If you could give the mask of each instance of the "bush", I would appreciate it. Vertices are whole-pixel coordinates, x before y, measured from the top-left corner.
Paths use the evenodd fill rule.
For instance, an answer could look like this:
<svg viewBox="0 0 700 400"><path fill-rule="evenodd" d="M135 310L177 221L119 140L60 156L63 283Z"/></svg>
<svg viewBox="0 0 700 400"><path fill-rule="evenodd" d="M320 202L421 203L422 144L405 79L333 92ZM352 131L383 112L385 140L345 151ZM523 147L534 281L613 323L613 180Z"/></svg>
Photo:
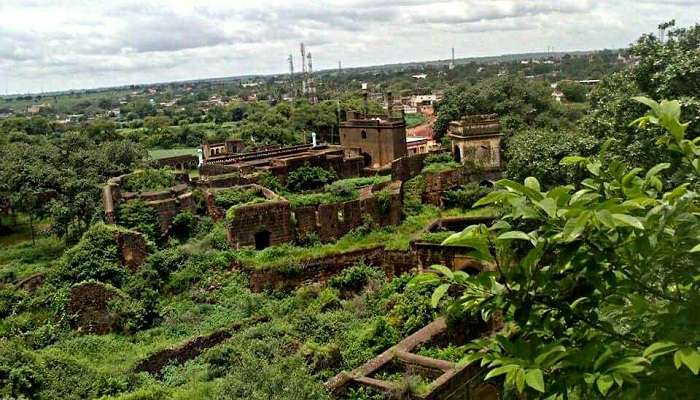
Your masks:
<svg viewBox="0 0 700 400"><path fill-rule="evenodd" d="M385 350L397 343L399 339L399 332L382 317L378 317L367 325L357 326L359 327L348 332L347 337L347 342L342 351L342 355L347 368L353 368L360 365Z"/></svg>
<svg viewBox="0 0 700 400"><path fill-rule="evenodd" d="M148 169L136 172L134 174L124 177L121 183L121 190L128 192L156 191L168 188L173 186L177 183L173 171L169 169L164 168L162 169Z"/></svg>
<svg viewBox="0 0 700 400"><path fill-rule="evenodd" d="M465 209L471 209L474 203L492 191L492 188L480 185L476 183L469 183L461 187L445 191L442 195L442 203L444 207L459 207Z"/></svg>
<svg viewBox="0 0 700 400"><path fill-rule="evenodd" d="M436 163L445 163L454 162L454 156L450 153L439 153L437 154L431 154L427 156L424 160L424 165L426 165Z"/></svg>
<svg viewBox="0 0 700 400"><path fill-rule="evenodd" d="M243 204L259 202L265 201L266 199L259 188L254 187L250 188L235 188L223 190L216 192L214 196L214 202L216 206L227 209L234 206Z"/></svg>
<svg viewBox="0 0 700 400"><path fill-rule="evenodd" d="M287 177L287 189L293 192L299 192L307 190L319 189L325 185L329 184L338 179L337 175L334 170L329 170L319 167L314 167L307 165L305 165L289 173Z"/></svg>
<svg viewBox="0 0 700 400"><path fill-rule="evenodd" d="M120 204L118 211L118 220L120 225L130 229L133 229L143 233L151 239L156 239L160 234L160 228L157 211L150 207L144 202L140 200L134 200Z"/></svg>
<svg viewBox="0 0 700 400"><path fill-rule="evenodd" d="M593 154L598 145L598 140L587 133L570 131L555 131L543 129L534 129L516 133L511 137L505 155L507 160L505 173L508 178L520 182L530 176L538 177L540 184L547 188L557 185L562 185L582 179L582 174L575 167L559 165L561 159L570 155L576 155L587 156Z"/></svg>
<svg viewBox="0 0 700 400"><path fill-rule="evenodd" d="M37 398L41 387L41 369L38 358L28 351L24 350L19 343L3 341L0 344L0 397L4 399L16 398L21 399L33 399Z"/></svg>
<svg viewBox="0 0 700 400"><path fill-rule="evenodd" d="M363 262L342 271L341 273L334 276L329 280L329 286L343 292L359 293L371 280L384 278L384 274L375 268L364 264Z"/></svg>
<svg viewBox="0 0 700 400"><path fill-rule="evenodd" d="M185 239L189 237L193 232L195 227L195 223L194 218L191 212L187 211L182 211L175 216L172 223L171 233L176 237L180 239Z"/></svg>
<svg viewBox="0 0 700 400"><path fill-rule="evenodd" d="M99 223L90 228L76 245L66 252L59 268L59 277L62 281L74 283L89 280L94 280L111 284L116 287L121 287L128 274L125 268L121 266L116 238L116 228Z"/></svg>

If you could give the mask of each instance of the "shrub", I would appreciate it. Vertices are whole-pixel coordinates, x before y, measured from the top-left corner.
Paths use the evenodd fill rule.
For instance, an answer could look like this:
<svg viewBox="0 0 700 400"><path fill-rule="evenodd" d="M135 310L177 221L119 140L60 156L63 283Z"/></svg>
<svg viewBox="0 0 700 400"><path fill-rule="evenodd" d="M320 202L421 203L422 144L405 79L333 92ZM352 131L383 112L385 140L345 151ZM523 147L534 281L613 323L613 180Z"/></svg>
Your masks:
<svg viewBox="0 0 700 400"><path fill-rule="evenodd" d="M138 171L131 175L124 177L121 183L121 190L129 192L154 191L165 189L174 186L177 182L174 174L172 170L164 168L160 169L149 169Z"/></svg>
<svg viewBox="0 0 700 400"><path fill-rule="evenodd" d="M120 204L118 211L118 219L120 225L143 233L151 239L155 239L160 233L160 228L157 211L150 207L144 202L140 200L134 200Z"/></svg>
<svg viewBox="0 0 700 400"><path fill-rule="evenodd" d="M424 160L424 165L426 165L436 163L445 163L454 162L454 156L450 153L444 152L446 153L431 154L427 156Z"/></svg>
<svg viewBox="0 0 700 400"><path fill-rule="evenodd" d="M476 183L469 183L461 187L445 191L442 193L442 202L444 207L459 207L465 209L472 208L473 204L481 198L485 196L493 190L490 187L482 186Z"/></svg>
<svg viewBox="0 0 700 400"><path fill-rule="evenodd" d="M385 275L375 268L364 264L365 263L360 263L342 271L341 273L334 276L329 280L329 286L344 292L359 293L372 279L382 279Z"/></svg>
<svg viewBox="0 0 700 400"><path fill-rule="evenodd" d="M390 211L391 207L391 192L386 188L374 193L374 196L377 201L378 208L381 215L388 215Z"/></svg>
<svg viewBox="0 0 700 400"><path fill-rule="evenodd" d="M271 173L267 171L258 174L257 182L261 185L277 193L281 192L283 189L283 187L279 180Z"/></svg>
<svg viewBox="0 0 700 400"><path fill-rule="evenodd" d="M20 344L15 342L2 341L0 344L0 397L5 398L32 399L39 398L39 393L41 386L41 369L39 361L31 352L24 350Z"/></svg>
<svg viewBox="0 0 700 400"><path fill-rule="evenodd" d="M185 239L191 235L194 230L195 224L194 218L191 212L187 211L182 211L175 216L172 223L171 233L175 236L181 239Z"/></svg>
<svg viewBox="0 0 700 400"><path fill-rule="evenodd" d="M116 228L99 223L90 228L76 245L66 252L59 268L59 279L68 282L75 283L88 280L95 280L121 287L127 276L127 271L120 264L118 248L116 240Z"/></svg>
<svg viewBox="0 0 700 400"><path fill-rule="evenodd" d="M254 187L250 188L233 188L219 191L214 194L214 202L216 206L227 209L234 206L243 204L261 202L266 200L259 188Z"/></svg>
<svg viewBox="0 0 700 400"><path fill-rule="evenodd" d="M300 191L317 189L338 179L337 175L334 170L329 170L319 167L314 167L307 165L305 165L289 173L287 177L287 189L293 192L300 192Z"/></svg>
<svg viewBox="0 0 700 400"><path fill-rule="evenodd" d="M368 324L360 326L348 332L346 339L346 344L343 348L342 353L343 358L347 367L352 368L362 364L370 359L374 356L397 343L399 339L399 332L382 317L378 317Z"/></svg>

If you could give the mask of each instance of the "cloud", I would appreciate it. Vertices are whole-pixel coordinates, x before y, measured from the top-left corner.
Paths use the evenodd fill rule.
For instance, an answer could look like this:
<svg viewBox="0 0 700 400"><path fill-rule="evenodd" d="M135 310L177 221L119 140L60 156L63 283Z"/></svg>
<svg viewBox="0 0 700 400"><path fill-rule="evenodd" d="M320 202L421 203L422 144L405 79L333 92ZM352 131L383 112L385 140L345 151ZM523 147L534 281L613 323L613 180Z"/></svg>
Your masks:
<svg viewBox="0 0 700 400"><path fill-rule="evenodd" d="M1 0L0 5L0 87L4 82L12 92L32 91L41 88L59 89L258 73L284 72L287 68L286 58L291 52L299 64L298 45L302 40L313 53L315 69L332 68L342 59L345 66L366 65L445 58L454 45L459 56L476 56L541 50L547 46L572 50L625 46L645 32L654 31L659 23L676 17L679 25L694 23L700 16L698 1L682 0L657 1L531 0L453 1L400 0L389 2L370 0L328 0L320 2L305 0L274 1L270 0L153 0Z"/></svg>

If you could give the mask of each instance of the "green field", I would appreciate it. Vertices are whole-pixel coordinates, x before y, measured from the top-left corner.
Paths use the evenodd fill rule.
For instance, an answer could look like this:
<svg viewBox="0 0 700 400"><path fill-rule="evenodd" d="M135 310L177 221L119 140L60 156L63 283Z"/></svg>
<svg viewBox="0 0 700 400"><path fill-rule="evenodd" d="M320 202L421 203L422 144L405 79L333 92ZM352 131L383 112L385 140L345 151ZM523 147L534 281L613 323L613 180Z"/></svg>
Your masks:
<svg viewBox="0 0 700 400"><path fill-rule="evenodd" d="M149 152L150 157L156 160L164 158L186 155L197 155L197 150L196 146L191 148L187 148L165 149L150 149Z"/></svg>

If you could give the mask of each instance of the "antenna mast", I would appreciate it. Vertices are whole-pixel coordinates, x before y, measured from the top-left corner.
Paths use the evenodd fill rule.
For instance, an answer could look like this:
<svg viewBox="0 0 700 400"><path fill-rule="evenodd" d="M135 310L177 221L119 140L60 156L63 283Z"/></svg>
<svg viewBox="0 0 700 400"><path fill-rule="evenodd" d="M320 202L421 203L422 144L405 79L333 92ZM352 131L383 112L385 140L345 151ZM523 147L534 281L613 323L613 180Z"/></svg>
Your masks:
<svg viewBox="0 0 700 400"><path fill-rule="evenodd" d="M315 104L319 101L316 95L316 89L314 85L312 63L312 55L309 51L307 55L308 60L307 81L307 89L309 96L309 101L311 104Z"/></svg>
<svg viewBox="0 0 700 400"><path fill-rule="evenodd" d="M301 57L301 62L302 70L301 68L302 78L302 94L306 94L307 92L307 72L305 63L306 61L306 53L304 44L303 41L300 45Z"/></svg>

